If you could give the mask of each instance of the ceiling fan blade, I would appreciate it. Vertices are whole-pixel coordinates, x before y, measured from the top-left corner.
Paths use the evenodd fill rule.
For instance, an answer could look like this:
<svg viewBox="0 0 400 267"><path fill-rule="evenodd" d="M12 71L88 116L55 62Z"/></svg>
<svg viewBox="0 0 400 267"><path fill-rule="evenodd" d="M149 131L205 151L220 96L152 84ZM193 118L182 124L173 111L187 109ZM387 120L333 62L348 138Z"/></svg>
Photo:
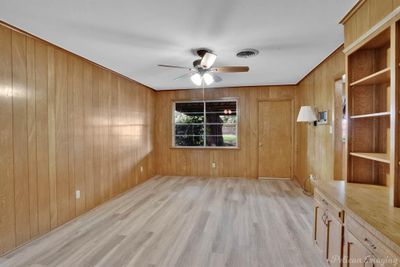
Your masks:
<svg viewBox="0 0 400 267"><path fill-rule="evenodd" d="M224 73L228 73L243 72L247 72L249 71L249 67L247 66L224 66L222 67L217 67L212 69L213 72Z"/></svg>
<svg viewBox="0 0 400 267"><path fill-rule="evenodd" d="M194 74L192 73L187 73L185 74L180 76L174 79L175 80L183 79L184 78L189 77Z"/></svg>
<svg viewBox="0 0 400 267"><path fill-rule="evenodd" d="M183 69L192 70L192 68L188 67L176 66L172 65L158 64L160 65L156 65L160 67L172 68Z"/></svg>
<svg viewBox="0 0 400 267"><path fill-rule="evenodd" d="M217 83L222 81L223 80L220 76L216 75L213 75L214 81L215 82Z"/></svg>
<svg viewBox="0 0 400 267"><path fill-rule="evenodd" d="M208 69L212 67L213 63L214 64L217 57L217 55L209 52L206 52L202 58L200 64L200 66L204 68L204 69Z"/></svg>

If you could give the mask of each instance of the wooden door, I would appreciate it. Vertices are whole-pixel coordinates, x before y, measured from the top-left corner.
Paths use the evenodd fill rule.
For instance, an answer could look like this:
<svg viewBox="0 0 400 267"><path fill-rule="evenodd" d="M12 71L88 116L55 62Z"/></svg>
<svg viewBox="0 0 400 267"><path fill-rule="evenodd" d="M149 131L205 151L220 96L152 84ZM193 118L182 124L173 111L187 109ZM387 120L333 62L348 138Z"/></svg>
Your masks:
<svg viewBox="0 0 400 267"><path fill-rule="evenodd" d="M292 178L293 152L293 129L292 100L280 100L278 101L263 101L259 102L258 122L259 128L259 150L258 154L259 177L268 178Z"/></svg>

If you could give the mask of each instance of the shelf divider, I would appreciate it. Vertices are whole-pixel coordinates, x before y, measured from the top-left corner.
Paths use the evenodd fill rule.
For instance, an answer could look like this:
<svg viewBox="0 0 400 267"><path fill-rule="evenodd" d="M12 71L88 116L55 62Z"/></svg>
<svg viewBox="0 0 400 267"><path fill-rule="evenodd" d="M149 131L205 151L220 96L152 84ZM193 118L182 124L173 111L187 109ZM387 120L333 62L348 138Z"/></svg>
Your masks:
<svg viewBox="0 0 400 267"><path fill-rule="evenodd" d="M377 84L385 83L390 81L390 67L389 67L382 70L372 74L368 76L351 83L350 86L370 85Z"/></svg>
<svg viewBox="0 0 400 267"><path fill-rule="evenodd" d="M383 112L367 114L358 115L350 116L351 119L366 118L377 117L390 116L390 112L388 110L387 112Z"/></svg>
<svg viewBox="0 0 400 267"><path fill-rule="evenodd" d="M373 153L355 152L350 152L350 155L362 158L376 161L390 164L390 158L388 154L384 153Z"/></svg>

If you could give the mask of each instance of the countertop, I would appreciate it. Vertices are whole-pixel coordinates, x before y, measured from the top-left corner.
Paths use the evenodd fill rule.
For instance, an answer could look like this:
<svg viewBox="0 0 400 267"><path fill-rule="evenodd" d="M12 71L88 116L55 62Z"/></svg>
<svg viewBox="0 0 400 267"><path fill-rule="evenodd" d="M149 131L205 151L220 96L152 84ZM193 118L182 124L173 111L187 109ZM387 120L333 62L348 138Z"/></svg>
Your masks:
<svg viewBox="0 0 400 267"><path fill-rule="evenodd" d="M396 208L391 205L392 194L390 188L383 186L352 183L347 183L343 181L322 181L318 180L313 182L316 188L337 205L343 208L346 214L350 215L395 252L400 255L400 208Z"/></svg>

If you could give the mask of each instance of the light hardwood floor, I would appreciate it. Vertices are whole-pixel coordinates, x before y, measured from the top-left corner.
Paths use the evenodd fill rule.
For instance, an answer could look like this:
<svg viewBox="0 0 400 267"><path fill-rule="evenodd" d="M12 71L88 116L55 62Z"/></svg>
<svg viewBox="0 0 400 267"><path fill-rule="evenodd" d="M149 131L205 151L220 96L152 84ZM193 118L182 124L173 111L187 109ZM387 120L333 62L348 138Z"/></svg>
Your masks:
<svg viewBox="0 0 400 267"><path fill-rule="evenodd" d="M326 266L314 246L311 238L312 220L312 199L305 196L297 185L290 181L266 181L232 178L216 178L172 177L163 176L153 178L139 186L46 235L25 245L0 259L0 266L113 266L251 266L314 266L319 267Z"/></svg>

